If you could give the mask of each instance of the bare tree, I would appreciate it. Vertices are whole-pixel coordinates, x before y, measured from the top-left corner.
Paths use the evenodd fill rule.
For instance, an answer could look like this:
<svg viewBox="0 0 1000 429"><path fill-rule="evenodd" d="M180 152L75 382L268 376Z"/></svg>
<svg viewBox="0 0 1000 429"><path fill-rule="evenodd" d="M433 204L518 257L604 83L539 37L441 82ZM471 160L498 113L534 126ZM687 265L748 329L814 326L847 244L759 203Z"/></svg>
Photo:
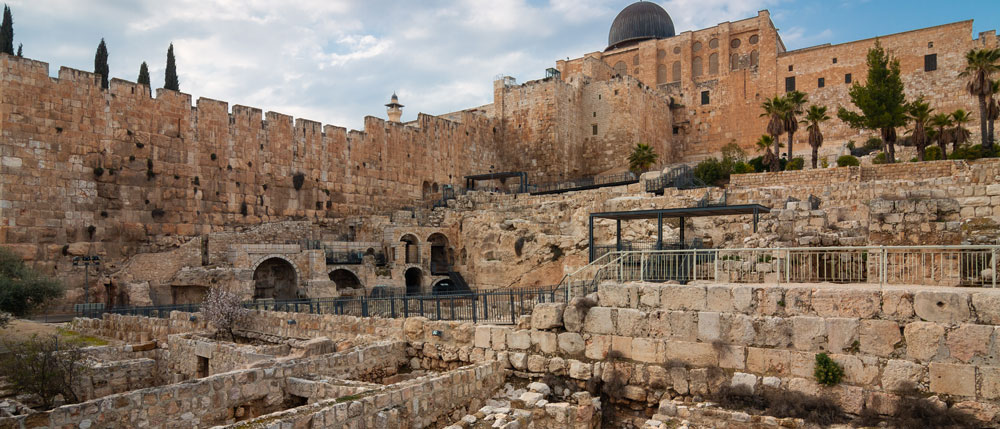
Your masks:
<svg viewBox="0 0 1000 429"><path fill-rule="evenodd" d="M218 332L226 332L231 340L235 340L234 331L245 319L250 311L244 307L242 297L233 291L217 286L209 290L201 306L200 310L204 318L213 325Z"/></svg>

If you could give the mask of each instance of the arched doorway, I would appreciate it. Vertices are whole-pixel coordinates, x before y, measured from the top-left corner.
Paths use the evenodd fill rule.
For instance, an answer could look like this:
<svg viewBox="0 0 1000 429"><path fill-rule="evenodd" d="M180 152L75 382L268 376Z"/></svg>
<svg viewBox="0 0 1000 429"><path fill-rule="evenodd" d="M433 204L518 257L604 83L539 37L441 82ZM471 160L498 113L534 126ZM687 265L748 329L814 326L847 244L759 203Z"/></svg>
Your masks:
<svg viewBox="0 0 1000 429"><path fill-rule="evenodd" d="M451 258L448 253L448 240L446 236L440 233L434 233L427 238L431 246L431 258L430 263L432 275L447 274L451 269Z"/></svg>
<svg viewBox="0 0 1000 429"><path fill-rule="evenodd" d="M422 185L421 191L422 195L422 199L427 199L431 194L431 185L428 181L424 181Z"/></svg>
<svg viewBox="0 0 1000 429"><path fill-rule="evenodd" d="M406 295L419 295L422 291L422 281L423 273L419 268L413 267L406 270L404 275L406 287Z"/></svg>
<svg viewBox="0 0 1000 429"><path fill-rule="evenodd" d="M338 269L329 273L330 280L334 282L338 291L344 293L342 291L363 289L363 285L357 276L352 271L345 269Z"/></svg>
<svg viewBox="0 0 1000 429"><path fill-rule="evenodd" d="M421 262L419 261L418 240L413 234L407 234L401 237L401 242L405 243L404 250L404 263L411 264L415 264Z"/></svg>
<svg viewBox="0 0 1000 429"><path fill-rule="evenodd" d="M254 271L253 277L254 285L254 299L269 299L288 300L297 298L297 273L291 263L286 260L276 257L272 257L260 263Z"/></svg>
<svg viewBox="0 0 1000 429"><path fill-rule="evenodd" d="M452 280L448 279L443 279L434 284L432 288L432 295L448 295L457 293L456 288Z"/></svg>

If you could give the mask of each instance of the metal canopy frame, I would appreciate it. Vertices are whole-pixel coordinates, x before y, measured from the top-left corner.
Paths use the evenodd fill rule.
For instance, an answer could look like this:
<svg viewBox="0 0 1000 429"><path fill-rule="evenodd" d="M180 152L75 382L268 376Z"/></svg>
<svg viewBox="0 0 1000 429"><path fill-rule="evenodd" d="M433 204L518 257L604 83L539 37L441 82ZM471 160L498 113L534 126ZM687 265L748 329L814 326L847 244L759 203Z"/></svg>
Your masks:
<svg viewBox="0 0 1000 429"><path fill-rule="evenodd" d="M589 217L589 257L592 262L595 256L594 239L594 227L595 219L612 219L616 221L616 247L617 251L622 251L621 230L621 224L623 220L634 220L657 219L657 248L662 247L663 218L678 218L680 223L679 230L681 247L685 246L684 235L685 219L689 217L697 217L743 215L753 215L753 232L757 232L760 213L769 213L771 208L758 204L746 204L744 205L735 205L677 208L591 213Z"/></svg>
<svg viewBox="0 0 1000 429"><path fill-rule="evenodd" d="M491 180L513 178L520 178L520 192L523 193L527 192L528 181L526 172L499 172L495 173L489 173L465 176L466 182L466 190L475 190L475 185L476 181Z"/></svg>

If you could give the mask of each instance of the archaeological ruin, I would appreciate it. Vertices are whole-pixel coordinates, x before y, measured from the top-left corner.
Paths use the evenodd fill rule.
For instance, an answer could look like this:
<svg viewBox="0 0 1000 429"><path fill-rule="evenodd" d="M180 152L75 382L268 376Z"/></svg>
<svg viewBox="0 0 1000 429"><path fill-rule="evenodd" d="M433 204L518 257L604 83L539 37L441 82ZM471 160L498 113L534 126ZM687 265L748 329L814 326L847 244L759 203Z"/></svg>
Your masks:
<svg viewBox="0 0 1000 429"><path fill-rule="evenodd" d="M366 116L364 130L352 130L277 113L162 89L116 79L103 89L98 74L61 67L53 78L48 63L0 53L0 243L37 270L66 284L66 295L45 310L75 316L64 329L108 340L110 344L83 348L72 387L79 399L41 408L26 394L0 399L0 429L53 428L626 428L1000 427L1000 295L996 276L1000 237L1000 158L838 166L830 162L878 132L858 131L837 118L824 125L823 168L734 174L723 187L696 183L691 166L733 143L749 153L769 125L759 106L771 97L799 89L830 109L851 105L851 83L865 80L871 39L787 51L766 9L746 19L676 35L670 15L654 2L626 6L611 26L607 49L556 62L544 79L519 84L509 75L495 80L492 104L401 123L402 101L394 93L386 105L388 120ZM966 51L999 48L995 31L972 35L972 20L879 37L879 43L899 61L907 98L921 97L943 111L961 108L978 115L977 100L965 90ZM243 313L231 336L208 321L203 301L212 290L230 290L243 298ZM659 156L650 168L630 169L629 152L642 141ZM73 259L95 256L102 264L84 268ZM970 143L989 138L970 126ZM804 130L797 135L800 151L808 146Z"/></svg>

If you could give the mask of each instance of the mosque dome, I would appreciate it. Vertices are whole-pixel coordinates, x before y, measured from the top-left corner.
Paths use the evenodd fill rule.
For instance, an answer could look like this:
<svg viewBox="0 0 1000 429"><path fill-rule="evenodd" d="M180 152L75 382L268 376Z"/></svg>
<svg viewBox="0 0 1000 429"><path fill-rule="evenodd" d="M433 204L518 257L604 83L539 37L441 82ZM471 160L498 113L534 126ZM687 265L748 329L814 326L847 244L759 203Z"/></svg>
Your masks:
<svg viewBox="0 0 1000 429"><path fill-rule="evenodd" d="M613 22L609 33L607 50L615 49L644 40L653 39L661 39L675 36L675 31L673 23L667 12L656 3L640 1L629 5L618 14Z"/></svg>

